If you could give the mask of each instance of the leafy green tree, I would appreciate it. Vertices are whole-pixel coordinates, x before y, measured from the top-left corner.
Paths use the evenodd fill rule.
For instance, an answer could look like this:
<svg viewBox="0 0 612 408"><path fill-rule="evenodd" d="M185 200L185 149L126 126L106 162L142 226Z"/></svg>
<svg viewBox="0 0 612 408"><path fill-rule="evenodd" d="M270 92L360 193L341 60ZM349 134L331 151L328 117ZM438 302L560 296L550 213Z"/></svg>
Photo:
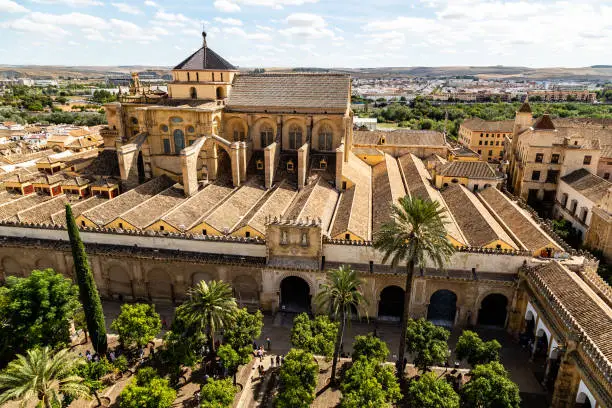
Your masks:
<svg viewBox="0 0 612 408"><path fill-rule="evenodd" d="M176 314L170 329L164 336L163 342L164 348L161 354L164 364L173 365L177 368L181 365L190 366L194 366L199 360L201 351L207 342L206 336L196 323L189 321L183 316Z"/></svg>
<svg viewBox="0 0 612 408"><path fill-rule="evenodd" d="M154 339L161 329L161 320L159 314L155 312L155 306L147 304L123 304L121 307L121 314L111 323L111 328L119 334L119 339L124 347L130 347L135 345L139 348L143 347L149 342Z"/></svg>
<svg viewBox="0 0 612 408"><path fill-rule="evenodd" d="M389 407L401 399L401 392L397 379L391 366L385 365L376 360L369 360L362 356L347 370L341 386L342 392L342 397L340 403L340 408L379 407Z"/></svg>
<svg viewBox="0 0 612 408"><path fill-rule="evenodd" d="M0 288L0 321L3 327L0 331L0 361L5 361L0 366L4 365L14 357L16 353L38 346L50 346L54 348L66 345L70 342L69 328L70 320L78 306L78 297L77 287L68 279L50 269L44 270L35 270L26 278L10 276L6 278L6 285Z"/></svg>
<svg viewBox="0 0 612 408"><path fill-rule="evenodd" d="M471 373L470 381L462 388L460 393L463 404L467 407L472 408L495 408L499 407L508 408L519 408L521 400L518 386L508 378L508 374L504 367L498 362L492 362L490 363L476 366Z"/></svg>
<svg viewBox="0 0 612 408"><path fill-rule="evenodd" d="M75 374L83 378L83 383L88 387L90 394L94 396L98 402L98 406L102 405L98 392L105 387L104 386L100 379L107 374L113 371L113 365L105 358L103 358L98 361L92 361L85 364L80 364L75 370Z"/></svg>
<svg viewBox="0 0 612 408"><path fill-rule="evenodd" d="M334 342L336 338L339 324L335 322L331 322L328 316L320 315L311 320L306 313L302 313L294 318L294 323L291 332L291 342L294 347L305 350L318 355L323 355L327 357L331 357L334 351Z"/></svg>
<svg viewBox="0 0 612 408"><path fill-rule="evenodd" d="M144 367L139 369L131 383L123 390L119 396L119 406L122 408L152 408L154 407L167 408L171 407L176 397L176 391L170 387L167 380L160 378L157 371L151 367Z"/></svg>
<svg viewBox="0 0 612 408"><path fill-rule="evenodd" d="M61 405L61 396L77 398L89 398L89 389L83 382L82 378L73 374L78 365L85 362L66 349L61 350L54 354L49 347L31 349L24 355L18 355L0 375L0 405L12 400L20 401L24 404L32 400L37 400L46 408Z"/></svg>
<svg viewBox="0 0 612 408"><path fill-rule="evenodd" d="M424 374L417 380L411 382L409 386L406 399L411 407L428 408L460 408L460 398L451 385L443 379L439 379L435 373L430 372Z"/></svg>
<svg viewBox="0 0 612 408"><path fill-rule="evenodd" d="M67 228L71 246L74 263L76 279L78 284L80 297L87 323L87 326L94 350L100 354L105 354L107 349L107 342L105 321L102 306L96 284L89 263L85 248L80 237L79 231L73 216L71 206L67 203L66 212Z"/></svg>
<svg viewBox="0 0 612 408"><path fill-rule="evenodd" d="M371 333L367 335L356 336L353 345L353 350L352 357L353 361L357 361L362 356L369 360L377 361L382 363L386 360L389 353L389 350L385 342L374 336Z"/></svg>
<svg viewBox="0 0 612 408"><path fill-rule="evenodd" d="M443 363L449 357L447 340L450 334L445 328L437 326L422 318L417 320L409 319L406 332L406 347L408 351L414 355L414 363L417 368L424 371L430 366Z"/></svg>
<svg viewBox="0 0 612 408"><path fill-rule="evenodd" d="M233 384L236 385L236 376L238 368L240 365L248 363L250 361L252 354L252 348L247 355L242 354L233 349L229 344L225 344L220 346L217 351L217 354L221 360L223 366L228 370L228 374L233 377Z"/></svg>
<svg viewBox="0 0 612 408"><path fill-rule="evenodd" d="M145 385L139 385L133 382L126 387L119 395L119 408L170 408L176 398L176 391L169 386L168 380L159 378L155 378Z"/></svg>
<svg viewBox="0 0 612 408"><path fill-rule="evenodd" d="M485 342L473 331L466 330L462 333L457 342L456 349L457 356L460 360L467 359L468 363L473 366L480 364L485 364L490 362L499 360L499 351L501 348L501 344L495 339Z"/></svg>
<svg viewBox="0 0 612 408"><path fill-rule="evenodd" d="M308 408L314 400L314 395L318 371L318 366L312 354L304 350L298 349L292 349L286 356L280 372L280 390L275 401L276 408Z"/></svg>
<svg viewBox="0 0 612 408"><path fill-rule="evenodd" d="M200 408L231 408L235 395L238 391L237 387L228 379L216 380L209 378L206 384L203 385L201 389L201 399Z"/></svg>
<svg viewBox="0 0 612 408"><path fill-rule="evenodd" d="M327 281L322 286L315 300L321 311L329 310L335 320L339 320L340 327L337 331L333 354L333 359L331 377L331 381L335 383L337 366L342 342L347 319L351 319L353 309L357 310L358 314L361 306L367 303L360 290L360 288L363 282L358 276L356 271L344 264L337 269L328 272Z"/></svg>
<svg viewBox="0 0 612 408"><path fill-rule="evenodd" d="M390 260L392 267L397 267L401 262L406 262L406 273L404 307L398 354L399 361L403 361L405 355L409 313L409 306L411 302L412 283L415 266L425 267L427 259L441 270L454 252L454 246L446 239L445 218L446 209L440 206L439 202L406 196L401 198L399 205L392 205L392 221L383 225L380 230L375 233L374 247L383 252L383 264ZM399 372L398 376L403 377L403 372Z"/></svg>
<svg viewBox="0 0 612 408"><path fill-rule="evenodd" d="M234 323L238 307L235 299L232 295L232 289L228 284L221 281L212 281L208 283L204 281L200 281L195 287L190 288L187 299L182 305L177 308L177 314L183 316L187 321L201 329L206 329L206 333L211 353L215 353L215 334L217 330L226 327L231 323Z"/></svg>
<svg viewBox="0 0 612 408"><path fill-rule="evenodd" d="M233 324L225 328L223 336L224 342L229 344L237 351L245 347L251 347L253 340L257 338L261 335L261 330L263 326L263 314L258 310L254 313L249 313L245 307L240 309L237 309Z"/></svg>

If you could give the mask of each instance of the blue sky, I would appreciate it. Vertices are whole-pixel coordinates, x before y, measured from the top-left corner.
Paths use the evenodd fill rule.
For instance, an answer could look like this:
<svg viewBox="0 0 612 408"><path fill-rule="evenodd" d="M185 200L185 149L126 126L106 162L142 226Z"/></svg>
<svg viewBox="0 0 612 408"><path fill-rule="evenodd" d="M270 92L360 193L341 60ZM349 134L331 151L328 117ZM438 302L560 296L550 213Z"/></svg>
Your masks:
<svg viewBox="0 0 612 408"><path fill-rule="evenodd" d="M542 67L558 66L577 67L598 64L612 64L612 0L551 1L547 0L506 1L500 0L382 0L368 1L320 0L75 0L0 0L0 64L81 65L175 65L200 46L202 24L208 33L208 45L235 65L246 67L297 66L341 67L499 65Z"/></svg>

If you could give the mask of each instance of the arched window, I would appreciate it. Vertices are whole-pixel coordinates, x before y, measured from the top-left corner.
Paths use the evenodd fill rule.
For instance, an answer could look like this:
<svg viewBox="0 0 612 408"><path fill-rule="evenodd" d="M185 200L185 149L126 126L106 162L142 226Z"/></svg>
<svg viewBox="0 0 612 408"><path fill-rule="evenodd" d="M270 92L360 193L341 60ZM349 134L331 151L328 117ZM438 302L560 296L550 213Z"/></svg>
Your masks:
<svg viewBox="0 0 612 408"><path fill-rule="evenodd" d="M327 151L332 150L332 143L333 135L331 127L327 125L325 125L320 128L319 133L319 145L318 143L319 150Z"/></svg>
<svg viewBox="0 0 612 408"><path fill-rule="evenodd" d="M175 149L175 153L179 153L185 146L185 140L183 131L180 129L175 129L173 133L174 143Z"/></svg>
<svg viewBox="0 0 612 408"><path fill-rule="evenodd" d="M132 124L135 125L139 124L138 123L138 119L135 117L131 117L130 119Z"/></svg>
<svg viewBox="0 0 612 408"><path fill-rule="evenodd" d="M245 139L245 131L241 124L235 124L233 128L233 140L236 141L244 141Z"/></svg>
<svg viewBox="0 0 612 408"><path fill-rule="evenodd" d="M272 143L273 141L273 131L272 127L266 124L261 127L260 133L261 143L261 147L262 149L266 147Z"/></svg>
<svg viewBox="0 0 612 408"><path fill-rule="evenodd" d="M197 91L195 87L191 87L190 90L190 98L193 99L197 99Z"/></svg>
<svg viewBox="0 0 612 408"><path fill-rule="evenodd" d="M295 150L302 146L302 130L298 125L294 124L289 129L289 148Z"/></svg>

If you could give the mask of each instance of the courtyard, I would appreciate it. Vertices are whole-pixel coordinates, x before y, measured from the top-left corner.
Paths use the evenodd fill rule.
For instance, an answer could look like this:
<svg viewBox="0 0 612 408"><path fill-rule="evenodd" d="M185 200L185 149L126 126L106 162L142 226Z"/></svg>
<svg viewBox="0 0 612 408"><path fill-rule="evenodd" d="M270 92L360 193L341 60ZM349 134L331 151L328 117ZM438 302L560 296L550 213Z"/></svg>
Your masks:
<svg viewBox="0 0 612 408"><path fill-rule="evenodd" d="M234 402L234 407L267 407L271 399L269 393L273 392L277 378L275 374L279 370L271 362L277 355L282 356L287 354L291 348L290 336L293 319L297 314L286 312L280 312L275 315L265 314L261 336L255 340L256 344L266 346L266 339L270 339L270 350L261 362L255 359L249 364L241 367L238 379L241 389ZM476 331L484 340L497 339L502 346L500 353L501 362L510 373L510 377L519 387L523 407L530 408L545 407L550 396L538 381L535 374L543 370L542 363L531 362L528 351L524 349L501 328L489 326L477 326L469 329ZM347 326L343 342L342 351L349 358L352 351L351 347L355 336L374 333L389 346L390 354L387 360L391 363L396 360L400 330L399 322L384 321L379 323L371 319L367 321L353 321ZM314 406L325 407L338 402L340 392L325 386L329 376L329 363L322 358L319 361L320 373ZM103 305L107 323L113 321L119 314L121 302L105 301ZM156 311L160 314L162 321L169 325L174 315L174 307L169 304L156 305ZM191 399L197 388L185 385L179 393L179 399L186 400ZM457 340L461 333L462 329L452 329L448 343L451 351L455 349ZM459 370L465 372L469 371L469 364L459 361ZM260 378L257 367L261 363L267 374ZM453 351L449 360L449 366L454 366L456 359ZM440 374L444 373L446 369L440 368ZM113 333L109 326L109 334ZM408 356L408 362L413 360ZM409 371L414 369L409 365ZM350 361L347 357L344 362Z"/></svg>

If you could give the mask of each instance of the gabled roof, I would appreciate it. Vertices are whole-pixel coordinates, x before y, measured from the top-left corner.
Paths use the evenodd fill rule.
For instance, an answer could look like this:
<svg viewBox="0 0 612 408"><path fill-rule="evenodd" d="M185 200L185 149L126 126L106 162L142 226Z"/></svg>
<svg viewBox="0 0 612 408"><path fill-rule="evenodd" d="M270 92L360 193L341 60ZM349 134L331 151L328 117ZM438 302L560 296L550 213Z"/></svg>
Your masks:
<svg viewBox="0 0 612 408"><path fill-rule="evenodd" d="M224 59L211 49L207 47L202 47L172 69L177 70L237 70L237 68Z"/></svg>
<svg viewBox="0 0 612 408"><path fill-rule="evenodd" d="M536 130L555 130L556 128L552 120L548 114L545 114L541 117L534 123L533 128Z"/></svg>
<svg viewBox="0 0 612 408"><path fill-rule="evenodd" d="M521 106L518 111L518 112L525 113L532 113L531 107L530 106L528 102L529 101L525 101Z"/></svg>
<svg viewBox="0 0 612 408"><path fill-rule="evenodd" d="M578 169L562 177L561 180L570 186L584 196L595 203L597 203L609 193L612 191L612 183L598 176L592 174L585 169Z"/></svg>
<svg viewBox="0 0 612 408"><path fill-rule="evenodd" d="M363 131L357 130L353 132L353 145L367 145L371 146L376 145L418 146L446 146L445 135L438 131L426 130L397 129L392 131L384 131L380 130L372 131ZM384 143L380 142L384 136Z"/></svg>
<svg viewBox="0 0 612 408"><path fill-rule="evenodd" d="M499 179L503 179L503 176L499 174L489 163L481 161L452 161L438 166L437 173L446 177L463 177L481 179L490 179L494 180Z"/></svg>
<svg viewBox="0 0 612 408"><path fill-rule="evenodd" d="M488 121L478 118L471 118L466 120L460 125L473 131L510 133L513 131L514 124L514 120L492 121Z"/></svg>
<svg viewBox="0 0 612 408"><path fill-rule="evenodd" d="M284 108L292 111L296 109L335 109L344 112L348 107L350 100L350 76L342 74L307 74L303 73L295 74L253 74L239 75L235 77L227 105L228 109L255 108Z"/></svg>

